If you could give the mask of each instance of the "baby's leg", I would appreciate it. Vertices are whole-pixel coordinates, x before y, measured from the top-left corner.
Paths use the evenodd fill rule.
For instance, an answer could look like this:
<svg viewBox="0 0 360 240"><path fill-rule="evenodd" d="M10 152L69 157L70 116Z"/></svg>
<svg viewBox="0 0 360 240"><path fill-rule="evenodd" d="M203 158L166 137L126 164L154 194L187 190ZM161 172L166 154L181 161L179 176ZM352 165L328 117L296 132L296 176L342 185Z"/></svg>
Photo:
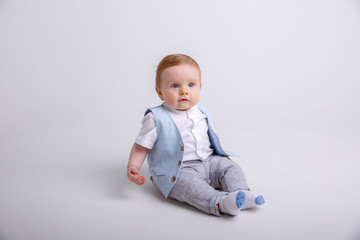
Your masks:
<svg viewBox="0 0 360 240"><path fill-rule="evenodd" d="M222 188L225 192L229 192L222 200L220 203L220 208L223 213L226 213L231 215L235 215L239 213L239 210L242 210L264 204L264 198L260 195L257 194L250 191L249 190L244 174L240 166L235 162L225 157L219 156L214 156L209 159L209 168L211 183L212 186Z"/></svg>
<svg viewBox="0 0 360 240"><path fill-rule="evenodd" d="M176 183L168 196L181 202L185 202L199 209L204 212L215 215L220 216L219 208L219 204L221 200L227 193L218 191L209 185L208 175L205 169L203 161L197 160L199 161L188 161L184 162L177 179L178 179Z"/></svg>
<svg viewBox="0 0 360 240"><path fill-rule="evenodd" d="M239 165L234 161L222 156L215 155L208 157L208 161L205 161L206 169L209 173L210 181L210 185L215 188L219 188L226 192L233 192L237 190L249 190L249 188L243 171Z"/></svg>

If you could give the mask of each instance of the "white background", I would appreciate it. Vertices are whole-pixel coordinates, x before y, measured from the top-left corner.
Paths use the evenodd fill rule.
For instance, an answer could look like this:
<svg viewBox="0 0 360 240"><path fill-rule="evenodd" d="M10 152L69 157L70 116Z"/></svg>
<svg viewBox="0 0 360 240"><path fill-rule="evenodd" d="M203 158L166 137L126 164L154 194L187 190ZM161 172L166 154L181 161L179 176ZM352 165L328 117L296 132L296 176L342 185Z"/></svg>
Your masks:
<svg viewBox="0 0 360 240"><path fill-rule="evenodd" d="M360 239L360 162L360 4L359 0L289 1L207 1L203 0L163 1L68 0L58 1L36 0L32 1L0 0L0 240L150 239ZM141 119L146 108L161 104L154 90L155 69L161 58L170 53L185 53L197 59L202 71L202 100L212 113L215 126L225 148L242 156L235 159L243 168L251 188L264 195L267 204L255 210L243 211L236 217L214 217L175 201L165 200L148 180L144 186L138 187L127 180L125 174L130 148L140 128ZM147 165L141 171L148 178Z"/></svg>

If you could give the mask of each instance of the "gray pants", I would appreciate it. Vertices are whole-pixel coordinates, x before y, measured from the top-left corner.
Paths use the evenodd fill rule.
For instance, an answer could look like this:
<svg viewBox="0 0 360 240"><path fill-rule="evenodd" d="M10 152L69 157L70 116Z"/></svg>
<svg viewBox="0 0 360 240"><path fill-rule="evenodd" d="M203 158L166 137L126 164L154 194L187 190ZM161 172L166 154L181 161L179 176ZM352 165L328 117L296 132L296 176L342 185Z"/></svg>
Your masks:
<svg viewBox="0 0 360 240"><path fill-rule="evenodd" d="M168 196L181 202L185 202L199 209L204 212L218 216L221 216L217 205L226 194L240 189L245 190L249 189L243 172L239 165L233 161L225 157L214 155L212 155L203 161L199 160L185 161L182 166L176 183Z"/></svg>

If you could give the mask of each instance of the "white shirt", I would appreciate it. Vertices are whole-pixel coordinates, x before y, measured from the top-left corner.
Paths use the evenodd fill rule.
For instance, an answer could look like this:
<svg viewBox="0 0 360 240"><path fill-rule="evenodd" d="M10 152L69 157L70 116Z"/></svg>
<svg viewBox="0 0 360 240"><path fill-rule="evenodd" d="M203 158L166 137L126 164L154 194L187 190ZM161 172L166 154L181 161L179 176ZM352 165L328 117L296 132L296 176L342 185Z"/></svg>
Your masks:
<svg viewBox="0 0 360 240"><path fill-rule="evenodd" d="M183 161L192 160L198 160L196 159L204 160L213 153L213 149L210 148L211 144L208 134L208 126L205 113L204 115L198 108L197 105L186 111L179 111L171 108L164 103L162 104L168 112L175 123L181 135L182 139L184 143L184 156ZM151 112L144 116L142 123L142 127L135 141L138 144L148 149L152 149L157 137L156 125L153 114Z"/></svg>

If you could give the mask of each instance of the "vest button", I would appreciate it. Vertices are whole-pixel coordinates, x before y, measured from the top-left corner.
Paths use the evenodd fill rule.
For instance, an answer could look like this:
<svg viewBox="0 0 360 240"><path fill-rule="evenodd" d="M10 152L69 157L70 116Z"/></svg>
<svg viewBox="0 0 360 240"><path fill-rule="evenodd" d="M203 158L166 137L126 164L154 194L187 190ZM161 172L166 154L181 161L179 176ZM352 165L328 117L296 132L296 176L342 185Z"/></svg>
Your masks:
<svg viewBox="0 0 360 240"><path fill-rule="evenodd" d="M181 161L178 161L178 166L181 166Z"/></svg>
<svg viewBox="0 0 360 240"><path fill-rule="evenodd" d="M184 151L184 146L181 146L181 151Z"/></svg>
<svg viewBox="0 0 360 240"><path fill-rule="evenodd" d="M176 178L177 177L172 177L171 180L171 182L175 182Z"/></svg>

